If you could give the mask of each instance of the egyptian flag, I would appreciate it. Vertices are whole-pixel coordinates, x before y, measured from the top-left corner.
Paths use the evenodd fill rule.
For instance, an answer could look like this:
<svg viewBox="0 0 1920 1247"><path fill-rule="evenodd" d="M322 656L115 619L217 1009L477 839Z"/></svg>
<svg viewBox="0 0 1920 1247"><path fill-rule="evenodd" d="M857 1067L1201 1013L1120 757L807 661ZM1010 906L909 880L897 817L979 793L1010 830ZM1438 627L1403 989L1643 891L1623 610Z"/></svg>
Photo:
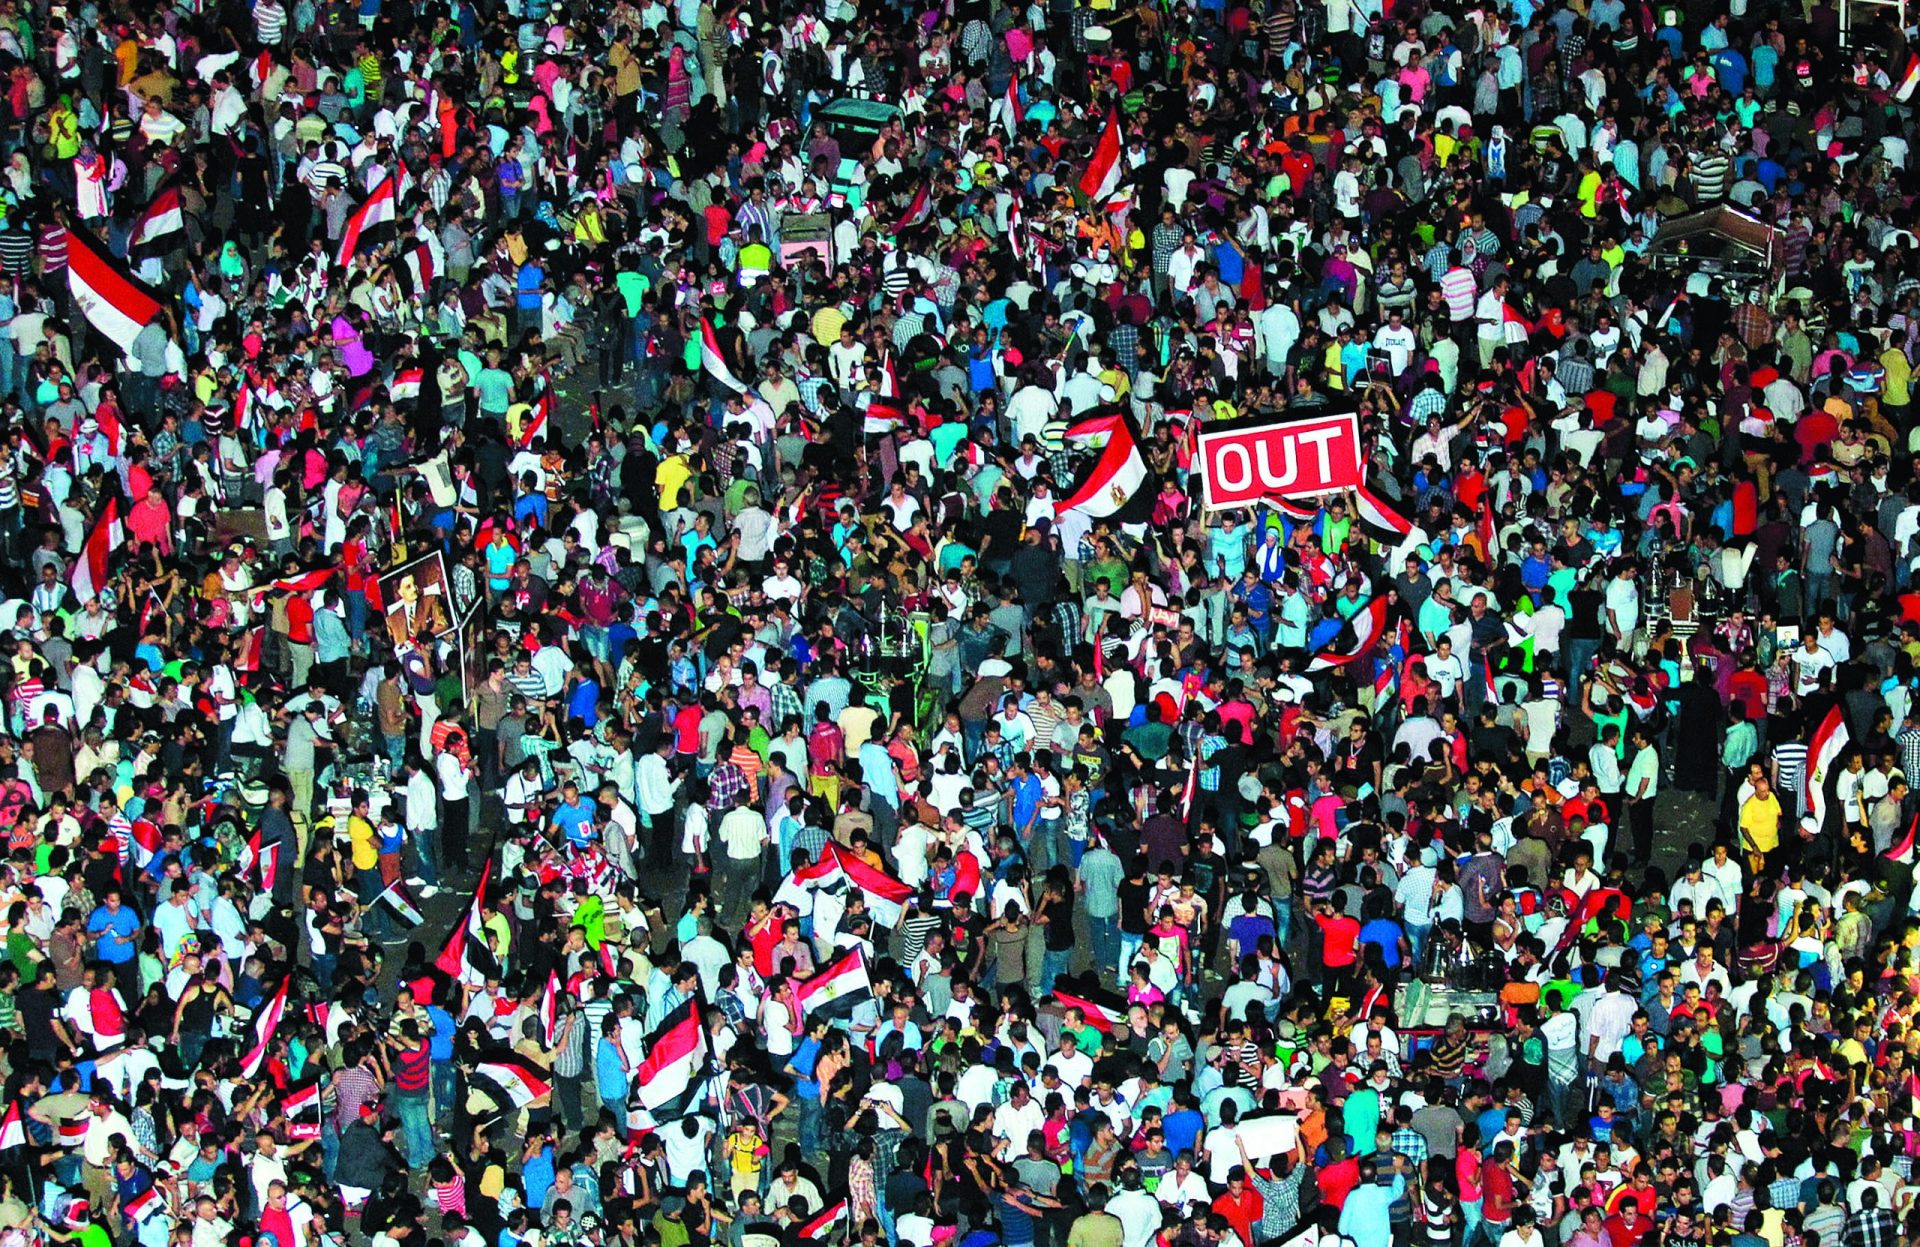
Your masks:
<svg viewBox="0 0 1920 1247"><path fill-rule="evenodd" d="M1836 705L1827 714L1809 744L1806 764L1808 769L1803 786L1808 813L1814 818L1817 829L1824 830L1828 803L1827 783L1835 766L1850 744L1850 735L1840 708Z"/></svg>
<svg viewBox="0 0 1920 1247"><path fill-rule="evenodd" d="M882 358L879 370L878 395L883 398L896 399L901 395L894 355L890 350Z"/></svg>
<svg viewBox="0 0 1920 1247"><path fill-rule="evenodd" d="M553 400L552 390L548 388L543 391L531 406L522 421L517 444L522 449L530 447L536 438L546 438Z"/></svg>
<svg viewBox="0 0 1920 1247"><path fill-rule="evenodd" d="M91 233L70 228L67 232L69 289L76 305L93 328L125 353L143 328L159 314L162 305L151 290L132 276Z"/></svg>
<svg viewBox="0 0 1920 1247"><path fill-rule="evenodd" d="M1914 54L1909 57L1904 71L1893 92L1894 98L1903 103L1909 100L1920 86L1920 54Z"/></svg>
<svg viewBox="0 0 1920 1247"><path fill-rule="evenodd" d="M1916 832L1920 832L1920 814L1916 814L1915 818L1910 824L1907 832L1901 843L1892 847L1882 855L1884 860L1899 865L1912 866L1915 861ZM0 1139L4 1139L4 1126L0 1124ZM0 1142L0 1148L4 1148L4 1142Z"/></svg>
<svg viewBox="0 0 1920 1247"><path fill-rule="evenodd" d="M696 996L670 1011L646 1043L646 1055L634 1073L637 1097L658 1123L683 1117L694 1108L707 1075L707 1040Z"/></svg>
<svg viewBox="0 0 1920 1247"><path fill-rule="evenodd" d="M489 969L497 969L494 958L486 944L482 928L481 905L486 899L492 864L490 859L484 864L464 921L454 929L447 943L435 961L436 967L452 978L460 980L483 978Z"/></svg>
<svg viewBox="0 0 1920 1247"><path fill-rule="evenodd" d="M284 979L274 995L263 1007L253 1021L253 1046L246 1052L242 1065L242 1075L247 1078L253 1078L266 1058L270 1044L284 1013L291 979Z"/></svg>
<svg viewBox="0 0 1920 1247"><path fill-rule="evenodd" d="M1357 507L1356 518L1366 535L1383 545L1396 548L1413 530L1412 521L1403 516L1391 505L1378 497L1363 485L1355 490Z"/></svg>
<svg viewBox="0 0 1920 1247"><path fill-rule="evenodd" d="M923 225L932 215L932 203L929 183L922 181L909 205L894 222L891 232L895 234L903 233Z"/></svg>
<svg viewBox="0 0 1920 1247"><path fill-rule="evenodd" d="M396 372L388 388L389 396L395 402L417 400L421 392L425 372L417 366Z"/></svg>
<svg viewBox="0 0 1920 1247"><path fill-rule="evenodd" d="M735 377L721 351L717 338L710 320L703 317L701 321L701 360L704 370L718 382L738 393L744 393L748 387Z"/></svg>
<svg viewBox="0 0 1920 1247"><path fill-rule="evenodd" d="M1379 712L1380 708L1391 704L1397 695L1399 684L1399 664L1391 661L1382 660L1377 663L1378 669L1373 682L1374 700L1373 704L1375 713Z"/></svg>
<svg viewBox="0 0 1920 1247"><path fill-rule="evenodd" d="M99 595L106 582L110 557L125 543L126 536L117 498L110 496L70 571L68 579L77 599L83 604Z"/></svg>
<svg viewBox="0 0 1920 1247"><path fill-rule="evenodd" d="M158 1187L149 1187L144 1191L123 1201L121 1205L122 1211L130 1221L138 1225L166 1210L166 1201Z"/></svg>
<svg viewBox="0 0 1920 1247"><path fill-rule="evenodd" d="M542 994L539 1010L543 1039L549 1044L553 1043L557 1032L559 1009L560 983L557 972L550 970L548 978Z"/></svg>
<svg viewBox="0 0 1920 1247"><path fill-rule="evenodd" d="M1367 602L1336 635L1336 641L1351 634L1351 642L1344 644L1332 644L1313 657L1306 669L1310 672L1334 670L1347 666L1368 654L1384 634L1387 615L1387 604L1383 597L1375 597Z"/></svg>
<svg viewBox="0 0 1920 1247"><path fill-rule="evenodd" d="M428 244L423 243L403 253L393 266L393 272L403 292L411 297L427 298L437 274L432 249Z"/></svg>
<svg viewBox="0 0 1920 1247"><path fill-rule="evenodd" d="M1079 182L1080 189L1096 209L1104 208L1115 196L1123 179L1122 142L1116 112L1110 110L1109 117L1088 167Z"/></svg>
<svg viewBox="0 0 1920 1247"><path fill-rule="evenodd" d="M544 1072L522 1059L509 1055L478 1063L474 1069L474 1074L495 1085L516 1108L525 1108L550 1093L551 1081Z"/></svg>
<svg viewBox="0 0 1920 1247"><path fill-rule="evenodd" d="M800 985L795 993L804 1017L842 1017L851 1014L858 1005L873 999L873 992L863 951L856 947L849 950L816 975Z"/></svg>
<svg viewBox="0 0 1920 1247"><path fill-rule="evenodd" d="M1018 129L1024 120L1025 110L1021 102L1018 75L1010 75L1003 101L1002 118L1010 141L1017 136Z"/></svg>
<svg viewBox="0 0 1920 1247"><path fill-rule="evenodd" d="M319 1138L322 1132L322 1098L319 1084L315 1083L289 1093L282 1102L282 1111L288 1120L291 1134L294 1139Z"/></svg>
<svg viewBox="0 0 1920 1247"><path fill-rule="evenodd" d="M143 869L163 847L163 837L158 825L151 820L143 818L129 821L123 831L117 834L119 854L123 862L130 863L137 869Z"/></svg>
<svg viewBox="0 0 1920 1247"><path fill-rule="evenodd" d="M15 1147L24 1146L28 1141L23 1115L18 1100L9 1104L4 1117L0 1117L0 1153Z"/></svg>
<svg viewBox="0 0 1920 1247"><path fill-rule="evenodd" d="M828 853L847 883L863 894L868 912L877 927L890 928L898 924L904 914L906 905L913 895L913 888L833 842L828 842Z"/></svg>
<svg viewBox="0 0 1920 1247"><path fill-rule="evenodd" d="M425 918L405 892L400 881L396 880L381 893L377 900L386 904L390 912L398 917L405 929L410 930L421 925Z"/></svg>
<svg viewBox="0 0 1920 1247"><path fill-rule="evenodd" d="M254 590L256 599L270 592L309 593L324 587L339 569L334 564L278 578Z"/></svg>
<svg viewBox="0 0 1920 1247"><path fill-rule="evenodd" d="M1128 416L1116 412L1087 418L1069 427L1062 437L1067 443L1092 448L1096 453L1066 497L1055 501L1056 518L1076 510L1089 519L1112 518L1121 523L1144 523L1150 518L1154 492L1149 488L1151 474Z"/></svg>
<svg viewBox="0 0 1920 1247"><path fill-rule="evenodd" d="M819 1214L796 1229L796 1237L804 1241L819 1241L828 1237L848 1215L849 1201L844 1198L820 1210Z"/></svg>
<svg viewBox="0 0 1920 1247"><path fill-rule="evenodd" d="M83 1115L82 1117L61 1121L57 1129L57 1138L62 1147L79 1147L83 1142L88 1129L89 1119Z"/></svg>
<svg viewBox="0 0 1920 1247"><path fill-rule="evenodd" d="M236 430L245 431L252 427L256 417L257 398L253 386L244 378L236 392L233 404L234 420Z"/></svg>
<svg viewBox="0 0 1920 1247"><path fill-rule="evenodd" d="M1089 1025L1104 1034L1110 1034L1125 1026L1127 1017L1126 1007L1116 999L1110 1003L1095 999L1091 994L1082 994L1057 985L1053 994L1056 1001L1065 1008L1080 1010Z"/></svg>
<svg viewBox="0 0 1920 1247"><path fill-rule="evenodd" d="M264 892L271 893L278 876L280 844L265 842L261 829L256 829L246 844L240 851L239 864L243 875L257 868L261 887Z"/></svg>
<svg viewBox="0 0 1920 1247"><path fill-rule="evenodd" d="M129 250L147 245L185 228L185 213L181 195L177 186L170 186L158 193L136 222L129 238Z"/></svg>
<svg viewBox="0 0 1920 1247"><path fill-rule="evenodd" d="M376 186L357 210L348 218L340 239L337 262L343 267L349 264L364 241L371 242L387 227L391 226L398 220L397 188L399 182L390 174Z"/></svg>
<svg viewBox="0 0 1920 1247"><path fill-rule="evenodd" d="M1500 700L1497 683L1490 658L1483 656L1483 674L1485 697L1488 702L1498 706Z"/></svg>

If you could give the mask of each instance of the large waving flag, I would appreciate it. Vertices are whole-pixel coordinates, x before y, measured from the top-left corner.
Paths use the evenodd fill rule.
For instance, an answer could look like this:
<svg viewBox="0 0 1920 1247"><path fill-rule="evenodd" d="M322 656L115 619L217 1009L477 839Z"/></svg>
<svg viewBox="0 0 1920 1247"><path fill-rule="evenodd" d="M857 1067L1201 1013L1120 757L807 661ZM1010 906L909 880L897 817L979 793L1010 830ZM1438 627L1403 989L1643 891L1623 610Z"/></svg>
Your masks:
<svg viewBox="0 0 1920 1247"><path fill-rule="evenodd" d="M904 915L906 903L912 898L913 888L833 842L829 841L822 861L832 863L824 878L825 883L843 879L846 885L861 892L875 924L881 927L893 927Z"/></svg>
<svg viewBox="0 0 1920 1247"><path fill-rule="evenodd" d="M1152 492L1148 487L1151 475L1130 420L1125 414L1116 412L1087 418L1070 426L1062 436L1067 443L1094 448L1097 453L1065 497L1054 502L1057 518L1075 510L1092 519L1118 517L1119 522L1143 522L1151 516Z"/></svg>
<svg viewBox="0 0 1920 1247"><path fill-rule="evenodd" d="M291 979L284 979L274 995L264 1006L253 1022L253 1043L243 1059L242 1072L244 1077L252 1078L263 1064L273 1037L284 1013Z"/></svg>
<svg viewBox="0 0 1920 1247"><path fill-rule="evenodd" d="M487 946L482 925L481 906L486 899L492 865L490 859L483 867L467 912L461 924L455 928L435 962L436 967L452 978L467 981L485 977L487 969L497 969L493 955Z"/></svg>
<svg viewBox="0 0 1920 1247"><path fill-rule="evenodd" d="M1368 601L1348 622L1349 626L1336 636L1335 642L1314 656L1308 665L1309 672L1339 669L1362 658L1371 651L1384 633L1387 617L1387 604L1384 598L1376 597Z"/></svg>
<svg viewBox="0 0 1920 1247"><path fill-rule="evenodd" d="M923 179L908 206L894 222L891 232L897 235L919 227L931 218L933 206L929 184Z"/></svg>
<svg viewBox="0 0 1920 1247"><path fill-rule="evenodd" d="M873 999L873 991L863 951L856 945L797 988L796 995L803 1017L843 1017L851 1014L858 1005Z"/></svg>
<svg viewBox="0 0 1920 1247"><path fill-rule="evenodd" d="M708 1071L708 1046L697 995L670 1011L646 1042L646 1055L635 1071L634 1081L638 1099L658 1123L683 1117L695 1107Z"/></svg>
<svg viewBox="0 0 1920 1247"><path fill-rule="evenodd" d="M516 1108L526 1108L551 1092L551 1081L546 1073L525 1060L509 1053L475 1064L474 1074L497 1087Z"/></svg>
<svg viewBox="0 0 1920 1247"><path fill-rule="evenodd" d="M0 1153L15 1147L24 1146L28 1141L19 1101L10 1102L4 1117L0 1117Z"/></svg>
<svg viewBox="0 0 1920 1247"><path fill-rule="evenodd" d="M432 248L429 244L423 243L408 250L397 259L393 266L394 275L403 292L409 296L426 298L430 293L436 274Z"/></svg>
<svg viewBox="0 0 1920 1247"><path fill-rule="evenodd" d="M145 246L165 236L185 230L185 212L181 194L177 186L169 186L159 192L137 220L129 238L129 249Z"/></svg>
<svg viewBox="0 0 1920 1247"><path fill-rule="evenodd" d="M1826 715L1810 742L1806 759L1807 773L1803 786L1808 813L1815 819L1817 829L1824 829L1827 810L1826 782L1836 764L1850 744L1850 734L1840 707L1835 706Z"/></svg>
<svg viewBox="0 0 1920 1247"><path fill-rule="evenodd" d="M1018 75L1010 75L1008 84L1002 103L1002 117L1009 139L1015 138L1025 116L1025 108L1021 102Z"/></svg>
<svg viewBox="0 0 1920 1247"><path fill-rule="evenodd" d="M343 267L350 263L364 240L371 241L383 227L392 225L398 218L397 179L391 174L375 186L361 206L349 217L343 229L336 260Z"/></svg>
<svg viewBox="0 0 1920 1247"><path fill-rule="evenodd" d="M1110 111L1108 119L1088 167L1079 182L1079 187L1097 211L1114 199L1123 178L1122 141L1116 112Z"/></svg>
<svg viewBox="0 0 1920 1247"><path fill-rule="evenodd" d="M530 447L536 439L547 439L550 435L549 430L553 401L553 393L550 387L542 391L523 417L516 443L518 447L524 449Z"/></svg>
<svg viewBox="0 0 1920 1247"><path fill-rule="evenodd" d="M704 370L717 381L736 392L744 393L748 387L734 376L721 350L710 320L703 317L701 321L701 360Z"/></svg>
<svg viewBox="0 0 1920 1247"><path fill-rule="evenodd" d="M99 596L106 583L109 563L113 553L125 544L126 536L117 498L110 496L69 572L68 580L76 596L82 604Z"/></svg>
<svg viewBox="0 0 1920 1247"><path fill-rule="evenodd" d="M75 303L88 322L103 336L127 352L137 336L160 312L161 304L152 291L132 276L88 231L69 229L67 233L69 290Z"/></svg>

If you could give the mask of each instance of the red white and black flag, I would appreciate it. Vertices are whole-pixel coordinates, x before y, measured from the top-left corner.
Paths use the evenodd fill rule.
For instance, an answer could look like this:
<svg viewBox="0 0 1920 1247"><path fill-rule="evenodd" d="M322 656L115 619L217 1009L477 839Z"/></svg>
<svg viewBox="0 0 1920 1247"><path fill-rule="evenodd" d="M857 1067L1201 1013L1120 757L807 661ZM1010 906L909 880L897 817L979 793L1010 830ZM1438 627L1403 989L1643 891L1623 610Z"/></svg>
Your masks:
<svg viewBox="0 0 1920 1247"><path fill-rule="evenodd" d="M437 274L431 246L423 243L404 252L393 265L393 272L403 292L409 296L427 297Z"/></svg>
<svg viewBox="0 0 1920 1247"><path fill-rule="evenodd" d="M109 497L69 572L69 582L78 601L83 605L99 596L107 581L109 564L113 554L125 544L126 534L117 497Z"/></svg>
<svg viewBox="0 0 1920 1247"><path fill-rule="evenodd" d="M847 1219L849 1211L849 1201L843 1198L824 1208L813 1218L797 1228L796 1237L804 1241L820 1241L827 1238Z"/></svg>
<svg viewBox="0 0 1920 1247"><path fill-rule="evenodd" d="M343 267L349 264L363 243L370 244L398 220L397 179L390 175L382 180L370 193L367 198L349 218L343 230L336 261Z"/></svg>
<svg viewBox="0 0 1920 1247"><path fill-rule="evenodd" d="M282 1102L282 1111L287 1119L292 1137L296 1139L317 1138L322 1134L323 1117L321 1089L317 1082L289 1092Z"/></svg>
<svg viewBox="0 0 1920 1247"><path fill-rule="evenodd" d="M816 975L799 986L796 996L804 1017L839 1017L849 1015L860 1004L874 999L864 953L856 947L849 950Z"/></svg>
<svg viewBox="0 0 1920 1247"><path fill-rule="evenodd" d="M169 186L160 191L137 220L129 237L129 250L145 246L185 229L185 212L181 194L177 186Z"/></svg>
<svg viewBox="0 0 1920 1247"><path fill-rule="evenodd" d="M481 906L486 899L492 864L490 860L484 864L465 918L453 931L435 962L436 967L449 976L464 982L484 981L489 972L498 973L497 962L487 945L482 925Z"/></svg>
<svg viewBox="0 0 1920 1247"><path fill-rule="evenodd" d="M551 1083L543 1071L518 1057L505 1055L476 1064L473 1074L497 1087L516 1108L525 1108L550 1093Z"/></svg>
<svg viewBox="0 0 1920 1247"><path fill-rule="evenodd" d="M1066 496L1055 501L1056 518L1077 510L1090 519L1111 518L1120 523L1145 523L1152 516L1153 492L1148 487L1150 474L1130 419L1119 411L1087 418L1070 426L1062 436L1067 445L1093 450L1093 455Z"/></svg>
<svg viewBox="0 0 1920 1247"><path fill-rule="evenodd" d="M247 1078L253 1078L264 1062L273 1037L284 1014L291 978L284 980L276 992L263 1007L253 1022L253 1042L242 1061L242 1075Z"/></svg>
<svg viewBox="0 0 1920 1247"><path fill-rule="evenodd" d="M646 1055L635 1072L635 1092L640 1103L658 1123L683 1117L697 1104L708 1073L708 1047L698 997L682 1003L668 1014L646 1043Z"/></svg>
<svg viewBox="0 0 1920 1247"><path fill-rule="evenodd" d="M83 230L67 230L69 289L76 305L95 330L126 352L141 330L159 314L161 303L152 291L136 279L93 235Z"/></svg>

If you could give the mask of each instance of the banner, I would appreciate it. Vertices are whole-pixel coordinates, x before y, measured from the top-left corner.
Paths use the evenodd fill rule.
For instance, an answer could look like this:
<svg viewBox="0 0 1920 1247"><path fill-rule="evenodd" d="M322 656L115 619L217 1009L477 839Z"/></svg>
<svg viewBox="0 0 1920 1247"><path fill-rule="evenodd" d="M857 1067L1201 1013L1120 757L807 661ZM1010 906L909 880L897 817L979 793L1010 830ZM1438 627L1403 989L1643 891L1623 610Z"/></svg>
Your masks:
<svg viewBox="0 0 1920 1247"><path fill-rule="evenodd" d="M1247 426L1203 429L1198 436L1199 466L1204 480L1204 505L1209 511L1248 506L1266 500L1312 497L1341 492L1363 485L1364 471L1357 414L1351 413L1314 415L1298 420Z"/></svg>

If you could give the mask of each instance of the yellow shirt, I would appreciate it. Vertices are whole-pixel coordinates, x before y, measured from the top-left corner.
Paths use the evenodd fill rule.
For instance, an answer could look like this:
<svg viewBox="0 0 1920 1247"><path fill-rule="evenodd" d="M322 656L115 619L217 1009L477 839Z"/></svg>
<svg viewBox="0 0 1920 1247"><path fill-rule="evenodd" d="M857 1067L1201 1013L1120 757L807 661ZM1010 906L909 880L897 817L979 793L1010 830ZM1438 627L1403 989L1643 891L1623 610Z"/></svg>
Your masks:
<svg viewBox="0 0 1920 1247"><path fill-rule="evenodd" d="M1911 401L1911 367L1904 352L1897 348L1890 348L1880 356L1880 363L1885 372L1885 380L1882 398L1883 406L1906 407Z"/></svg>
<svg viewBox="0 0 1920 1247"><path fill-rule="evenodd" d="M1742 805L1740 813L1740 827L1744 836L1755 849L1764 853L1771 852L1778 847L1781 810L1778 798L1769 791L1764 797L1752 796Z"/></svg>
<svg viewBox="0 0 1920 1247"><path fill-rule="evenodd" d="M1592 219L1597 218L1597 196L1603 181L1598 172L1589 170L1583 177L1577 191L1580 202L1580 212L1585 218Z"/></svg>
<svg viewBox="0 0 1920 1247"><path fill-rule="evenodd" d="M372 870L378 865L377 841L373 825L367 820L356 815L349 817L348 828L350 839L352 864L356 870Z"/></svg>
<svg viewBox="0 0 1920 1247"><path fill-rule="evenodd" d="M684 455L675 455L663 458L656 468L656 486L661 510L671 510L679 506L681 492L691 475L691 466Z"/></svg>

